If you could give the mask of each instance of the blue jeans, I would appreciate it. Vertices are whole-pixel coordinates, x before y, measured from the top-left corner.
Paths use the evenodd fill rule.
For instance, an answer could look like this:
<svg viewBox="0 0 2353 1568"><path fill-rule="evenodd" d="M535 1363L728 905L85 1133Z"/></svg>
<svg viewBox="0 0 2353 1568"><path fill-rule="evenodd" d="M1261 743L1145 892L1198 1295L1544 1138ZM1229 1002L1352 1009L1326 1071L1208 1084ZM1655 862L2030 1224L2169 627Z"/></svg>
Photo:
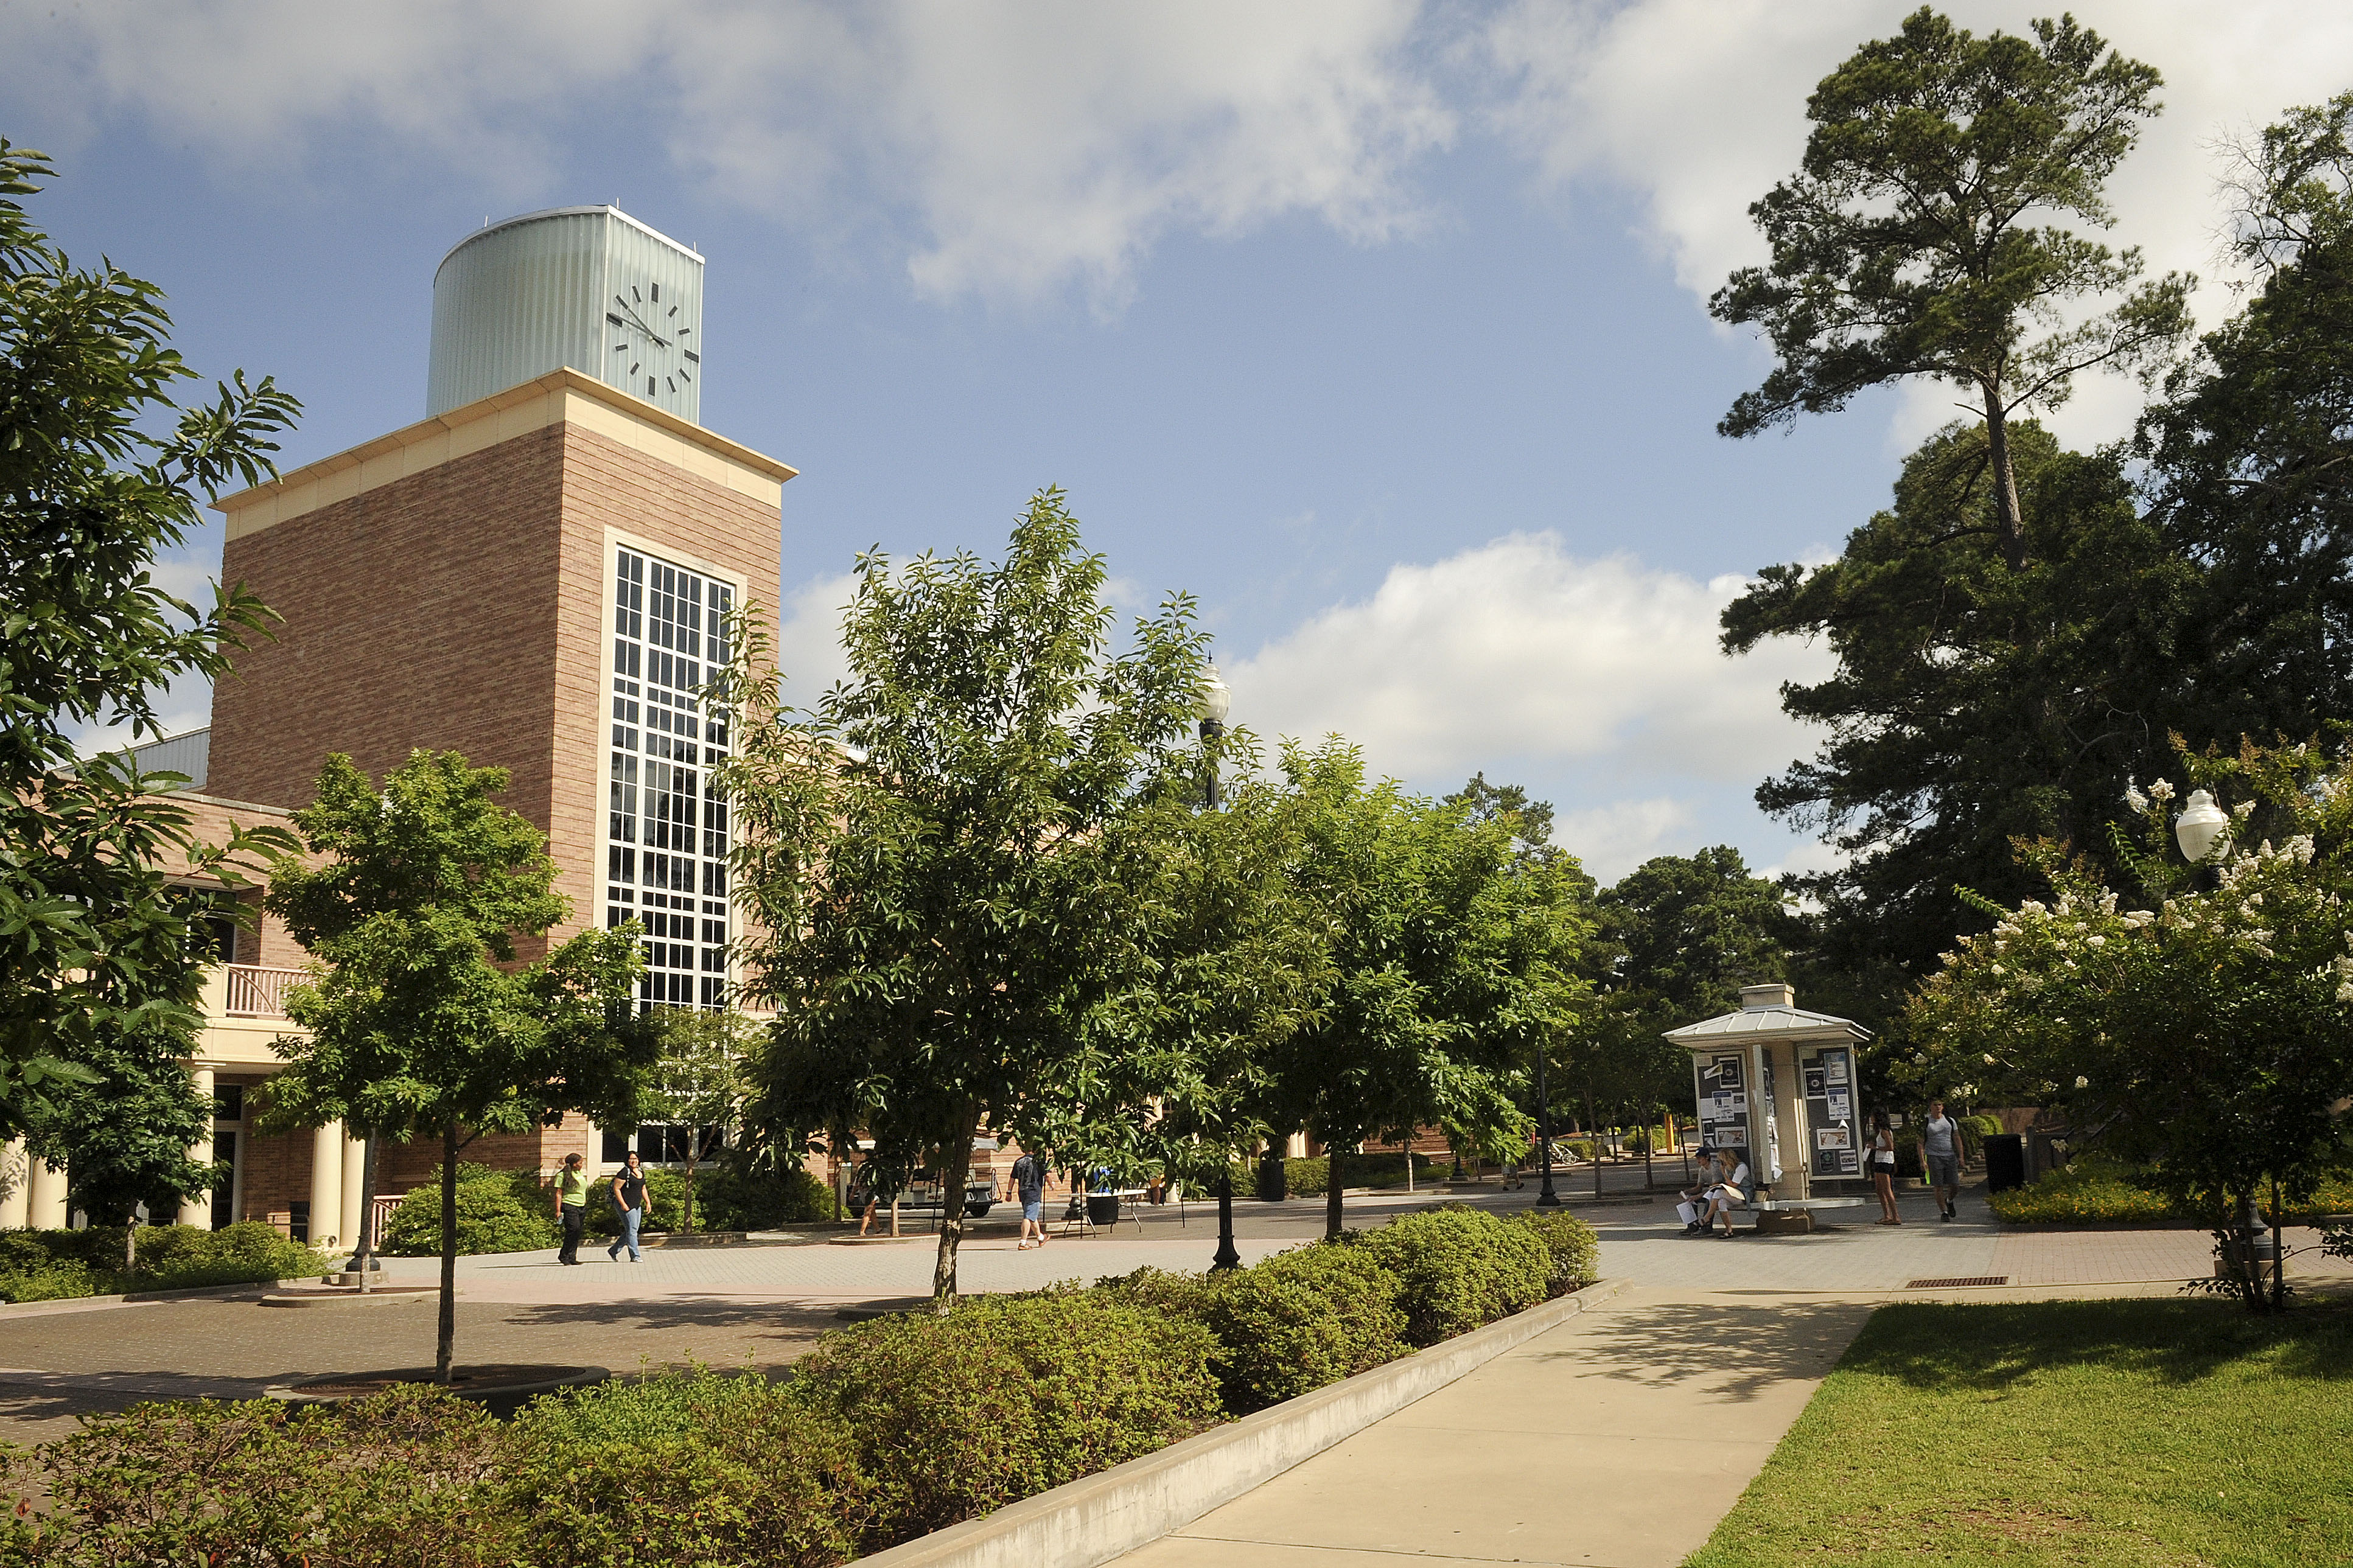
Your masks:
<svg viewBox="0 0 2353 1568"><path fill-rule="evenodd" d="M642 1207L618 1210L623 1233L608 1249L608 1257L617 1260L618 1252L625 1245L633 1262L640 1260L638 1236L644 1214Z"/></svg>

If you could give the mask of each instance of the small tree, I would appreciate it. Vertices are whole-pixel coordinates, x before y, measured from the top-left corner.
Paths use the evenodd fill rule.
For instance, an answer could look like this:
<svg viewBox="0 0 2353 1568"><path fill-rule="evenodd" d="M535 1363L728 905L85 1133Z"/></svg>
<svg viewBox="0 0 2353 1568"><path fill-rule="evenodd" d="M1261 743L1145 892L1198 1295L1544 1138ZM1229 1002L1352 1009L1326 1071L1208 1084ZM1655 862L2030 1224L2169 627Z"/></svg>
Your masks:
<svg viewBox="0 0 2353 1568"><path fill-rule="evenodd" d="M933 1298L943 1313L953 1304L972 1140L983 1125L1016 1132L1026 1147L1054 1148L1052 1128L1074 1106L1109 1114L1083 1017L1124 976L1136 931L1115 914L1121 895L1081 847L1174 772L1190 723L1202 644L1182 595L1137 626L1133 648L1112 658L1103 558L1082 552L1078 525L1051 489L1036 495L995 566L965 554L903 563L863 555L843 627L850 674L805 715L784 706L757 627L740 638L725 700L739 716L740 751L721 775L741 830L733 857L735 883L754 916L745 951L748 994L776 1003L778 1021L754 1066L758 1124L812 1132L866 1129L886 1180L936 1162L944 1200Z"/></svg>
<svg viewBox="0 0 2353 1568"><path fill-rule="evenodd" d="M438 1137L441 1143L441 1261L436 1377L448 1383L453 1357L458 1154L483 1131L524 1132L578 1110L609 1125L638 1121L640 1089L659 1047L653 1022L632 1015L632 994L641 963L636 924L572 936L539 963L516 964L515 937L543 935L568 914L541 830L490 798L509 783L505 769L470 767L459 753L417 751L376 790L345 755L331 756L320 776L315 804L293 817L318 867L286 859L274 873L266 903L321 966L313 980L289 992L287 1014L311 1033L277 1042L289 1064L271 1083L269 1117L276 1125L315 1125L336 1119L381 1137Z"/></svg>
<svg viewBox="0 0 2353 1568"><path fill-rule="evenodd" d="M681 1229L695 1230L695 1180L698 1165L717 1152L742 1118L748 1089L743 1065L758 1042L758 1028L738 1012L680 1008L657 1014L660 1050L641 1100L641 1114L652 1121L683 1125L684 1187Z"/></svg>
<svg viewBox="0 0 2353 1568"><path fill-rule="evenodd" d="M1926 5L1906 18L1897 37L1868 43L1816 88L1806 107L1813 125L1799 175L1778 185L1749 210L1773 251L1769 265L1738 269L1711 300L1711 312L1726 323L1761 325L1781 362L1760 387L1738 398L1719 427L1725 436L1749 436L1803 412L1835 411L1867 388L1921 375L1962 388L1986 420L2001 549L2013 571L2028 560L2028 541L2007 440L2012 415L2063 402L2076 375L2097 367L2147 367L2170 352L2189 329L2186 276L2141 283L2138 251L2116 253L2042 219L2071 216L2101 228L2113 222L2102 188L2157 109L2158 71L2117 54L2071 17L2033 23L2031 40L1997 31L1978 39ZM2066 305L2109 297L2118 302L2076 325L2060 323Z"/></svg>
<svg viewBox="0 0 2353 1568"><path fill-rule="evenodd" d="M80 271L30 223L19 197L37 193L48 160L0 139L0 1141L19 1133L61 1085L93 1086L96 1058L129 1062L164 1032L197 1028L201 974L190 961L195 911L165 879L167 866L234 881L247 857L285 847L282 834L236 831L223 847L198 843L186 808L156 791L187 783L178 775L140 775L122 754L74 763L74 731L85 725L112 725L136 738L161 735L156 702L176 679L211 679L270 618L242 587L220 591L206 610L175 598L153 581L153 563L197 524L199 499L272 476L273 435L290 425L299 406L267 380L249 389L240 374L209 403L181 408L169 392L194 374L166 344L171 326L158 288L108 265ZM75 1094L72 1107L143 1118L126 1079L109 1095ZM51 1115L49 1131L74 1146L87 1141ZM141 1085L165 1086L142 1069Z"/></svg>
<svg viewBox="0 0 2353 1568"><path fill-rule="evenodd" d="M30 1153L68 1168L69 1200L98 1224L119 1220L125 1228L123 1269L136 1268L136 1210L141 1204L171 1204L212 1191L220 1173L211 1161L194 1158L189 1151L207 1139L213 1120L213 1104L198 1092L182 1059L193 1054L193 1038L173 1018L162 1017L143 1027L102 1036L83 1045L79 1060L93 1071L92 1082L60 1084L34 1117L26 1137Z"/></svg>
<svg viewBox="0 0 2353 1568"><path fill-rule="evenodd" d="M2246 745L2238 755L2183 755L2183 772L2232 808L2232 823L2197 872L2169 855L2169 783L2133 794L2138 820L2114 834L2114 852L2133 880L2122 898L2086 863L2047 843L2024 847L2055 895L2003 910L1990 932L1962 940L1911 1005L1917 1050L1897 1069L1905 1080L1964 1101L1998 1098L2061 1110L2080 1138L2148 1165L2149 1176L2182 1202L2235 1220L2242 1244L2258 1203L2273 1209L2306 1200L2353 1145L2344 1110L2353 1077L2353 767L2306 746L2271 750ZM2266 1287L2241 1253L2229 1282L2253 1307L2266 1304ZM2284 1295L2275 1272L2269 1304Z"/></svg>

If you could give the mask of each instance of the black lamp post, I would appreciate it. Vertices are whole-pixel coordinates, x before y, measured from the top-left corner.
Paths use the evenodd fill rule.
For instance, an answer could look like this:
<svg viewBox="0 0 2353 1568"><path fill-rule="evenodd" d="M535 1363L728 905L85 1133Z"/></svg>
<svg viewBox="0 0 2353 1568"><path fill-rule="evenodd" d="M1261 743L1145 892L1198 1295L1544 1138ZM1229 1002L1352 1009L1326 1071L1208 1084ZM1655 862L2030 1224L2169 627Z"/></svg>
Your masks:
<svg viewBox="0 0 2353 1568"><path fill-rule="evenodd" d="M1215 742L1224 734L1224 721L1229 710L1230 693L1211 665L1197 685L1196 704L1205 763L1205 783L1201 808L1214 811L1219 805ZM1227 1150L1218 1184L1219 1244L1212 1261L1213 1272L1237 1269L1241 1262L1233 1234L1232 1154Z"/></svg>
<svg viewBox="0 0 2353 1568"><path fill-rule="evenodd" d="M1539 1101L1539 1122L1541 1180L1539 1197L1535 1200L1536 1206L1558 1207L1561 1201L1555 1188L1551 1144L1552 1139L1546 1058L1548 1052L1546 1043L1540 1039L1537 1060L1536 1085Z"/></svg>

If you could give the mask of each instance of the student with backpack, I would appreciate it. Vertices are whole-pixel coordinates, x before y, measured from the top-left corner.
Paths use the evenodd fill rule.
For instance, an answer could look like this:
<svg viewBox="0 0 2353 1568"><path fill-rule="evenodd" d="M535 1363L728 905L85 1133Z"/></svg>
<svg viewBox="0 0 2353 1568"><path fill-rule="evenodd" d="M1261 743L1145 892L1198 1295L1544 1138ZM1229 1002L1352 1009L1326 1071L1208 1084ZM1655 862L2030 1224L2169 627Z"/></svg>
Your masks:
<svg viewBox="0 0 2353 1568"><path fill-rule="evenodd" d="M1017 1250L1026 1250L1043 1246L1047 1239L1041 1218L1047 1168L1044 1162L1035 1153L1025 1151L1015 1163L1011 1173L1016 1194L1022 1210L1021 1232Z"/></svg>

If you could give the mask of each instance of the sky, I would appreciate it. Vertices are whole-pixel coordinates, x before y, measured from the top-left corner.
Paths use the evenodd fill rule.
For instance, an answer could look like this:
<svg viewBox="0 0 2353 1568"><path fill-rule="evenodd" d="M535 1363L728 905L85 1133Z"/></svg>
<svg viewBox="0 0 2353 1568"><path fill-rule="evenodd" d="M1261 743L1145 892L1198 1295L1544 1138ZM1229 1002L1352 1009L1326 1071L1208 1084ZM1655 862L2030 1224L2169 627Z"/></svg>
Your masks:
<svg viewBox="0 0 2353 1568"><path fill-rule="evenodd" d="M270 374L306 405L282 466L325 457L423 417L432 275L443 252L489 218L608 200L706 256L704 425L800 469L784 491L780 648L796 692L812 698L840 667L834 635L856 552L996 552L1033 491L1058 484L1134 613L1176 589L1196 596L1240 723L1265 736L1346 734L1376 770L1436 795L1479 771L1556 803L1556 839L1607 881L1650 857L1728 842L1765 872L1827 865L1829 847L1757 810L1753 789L1822 739L1778 711L1778 688L1830 671L1824 648L1781 642L1733 660L1716 649L1716 614L1763 565L1826 560L1883 501L1903 454L1957 413L1949 387L1894 389L1758 439L1720 438L1715 422L1770 365L1756 341L1710 321L1704 300L1732 268L1763 258L1746 206L1799 163L1810 86L1906 8L1861 0L1637 0L1630 4L884 3L132 4L0 1L0 134L58 161L35 218L79 258L105 255L168 291L179 350L206 376ZM2115 245L2143 247L2150 271L2194 270L2203 321L2233 308L2219 188L2227 148L2294 106L2353 88L2353 7L2094 0L2075 16L2166 75L2165 109L2111 184ZM2127 433L2139 389L2091 382L2052 421L2078 444ZM185 593L218 570L217 519L165 571ZM2019 31L2047 6L1953 5L1963 26ZM174 728L204 722L206 692L177 690Z"/></svg>

